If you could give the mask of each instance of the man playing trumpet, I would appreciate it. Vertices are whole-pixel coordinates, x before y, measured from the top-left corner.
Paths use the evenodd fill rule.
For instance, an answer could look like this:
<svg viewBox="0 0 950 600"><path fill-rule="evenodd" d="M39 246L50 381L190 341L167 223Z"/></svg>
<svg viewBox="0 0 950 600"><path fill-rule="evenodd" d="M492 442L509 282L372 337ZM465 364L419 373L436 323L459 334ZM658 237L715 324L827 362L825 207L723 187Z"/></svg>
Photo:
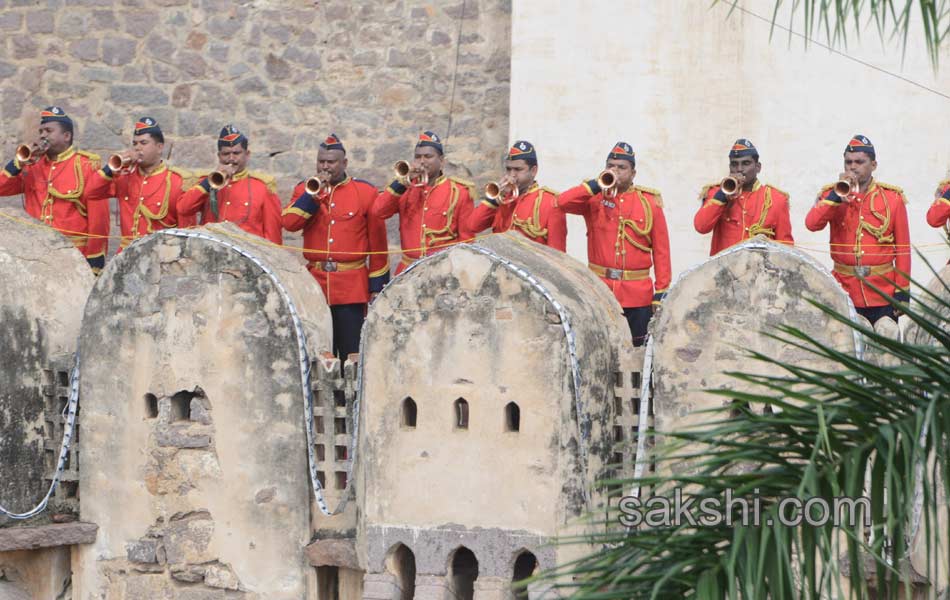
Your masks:
<svg viewBox="0 0 950 600"><path fill-rule="evenodd" d="M342 359L359 351L360 333L369 300L379 292L389 279L388 249L385 222L371 215L371 209L378 190L368 182L348 177L346 170L348 163L344 146L336 134L330 134L320 145L317 157L317 176L299 183L293 191L292 201L283 212L282 222L285 229L292 231L303 229L303 241L308 269L320 285L331 310L333 329L333 352Z"/></svg>
<svg viewBox="0 0 950 600"><path fill-rule="evenodd" d="M635 156L630 144L618 142L608 155L605 171L596 179L592 179L562 193L558 200L559 208L568 213L584 215L587 227L589 267L613 292L622 307L630 329L634 345L639 346L645 342L649 322L652 316L653 306L661 301L671 281L671 269L669 237L659 192L649 188L632 185L635 174ZM650 275L651 265L655 276L655 287Z"/></svg>
<svg viewBox="0 0 950 600"><path fill-rule="evenodd" d="M406 165L397 163L397 176L385 190L376 197L371 215L384 221L399 212L400 240L403 253L402 259L396 270L397 274L418 259L456 243L469 240L472 236L468 229L469 217L473 207L473 183L454 177L446 177L442 171L445 160L443 146L439 137L430 130L420 135L414 151L414 163L406 170Z"/></svg>
<svg viewBox="0 0 950 600"><path fill-rule="evenodd" d="M230 124L221 129L217 143L219 166L208 175L200 179L198 184L184 194L179 202L179 216L190 217L202 212L202 223L212 223L226 221L233 222L247 232L264 238L275 244L282 244L281 204L276 192L276 182L272 176L247 170L250 155L248 138Z"/></svg>
<svg viewBox="0 0 950 600"><path fill-rule="evenodd" d="M929 225L936 228L947 227L950 220L950 180L944 180L938 184L933 203L927 211L926 218Z"/></svg>
<svg viewBox="0 0 950 600"><path fill-rule="evenodd" d="M711 256L744 240L760 234L780 242L792 245L793 241L789 212L789 195L773 186L761 183L757 178L761 168L758 151L749 139L737 139L729 153L729 175L719 183L705 186L700 194L701 205L694 218L694 228L701 234L713 232L710 251Z"/></svg>
<svg viewBox="0 0 950 600"><path fill-rule="evenodd" d="M77 149L73 145L74 123L62 108L53 106L41 111L38 141L33 145L18 149L17 156L0 171L0 196L24 195L24 208L31 216L60 231L74 243L97 274L103 268L108 245L109 223L109 208L106 196L100 191L89 189L89 183L99 166L99 156Z"/></svg>
<svg viewBox="0 0 950 600"><path fill-rule="evenodd" d="M850 296L857 311L872 323L885 316L896 320L897 315L893 308L871 285L900 301L908 302L911 263L909 229L904 196L900 188L873 180L873 173L877 166L875 148L864 135L855 135L846 147L844 154L845 172L839 178L840 182L823 187L815 204L806 217L806 227L812 231L820 231L830 223L830 244L834 267L833 274Z"/></svg>
<svg viewBox="0 0 950 600"><path fill-rule="evenodd" d="M134 125L131 151L113 155L91 179L89 186L98 193L117 198L121 231L120 251L135 239L162 229L185 225L178 220L178 204L190 175L185 171L168 165L162 159L164 148L164 136L159 124L151 117L141 117Z"/></svg>
<svg viewBox="0 0 950 600"><path fill-rule="evenodd" d="M509 150L506 161L506 176L499 182L486 185L486 198L472 211L467 229L476 234L491 225L493 233L498 233L514 229L529 239L564 252L566 248L567 227L565 215L557 206L556 193L552 190L540 187L535 180L538 169L537 155L534 146L528 141L516 141Z"/></svg>

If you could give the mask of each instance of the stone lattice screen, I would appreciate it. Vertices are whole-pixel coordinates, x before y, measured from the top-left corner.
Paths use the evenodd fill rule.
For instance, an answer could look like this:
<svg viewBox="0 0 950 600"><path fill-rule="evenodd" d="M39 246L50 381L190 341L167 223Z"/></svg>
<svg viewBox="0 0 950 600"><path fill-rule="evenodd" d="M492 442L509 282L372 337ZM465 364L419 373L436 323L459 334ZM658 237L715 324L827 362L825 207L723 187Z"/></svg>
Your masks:
<svg viewBox="0 0 950 600"><path fill-rule="evenodd" d="M642 369L644 354L644 348L635 348L627 354L620 366L620 370L614 373L614 397L612 438L615 445L613 455L610 461L612 465L622 466L614 472L619 476L628 478L633 476L636 457L641 397ZM652 407L648 410L649 430L652 431ZM646 440L648 451L652 446L652 436ZM647 461L647 473L652 468L651 463Z"/></svg>
<svg viewBox="0 0 950 600"><path fill-rule="evenodd" d="M449 172L484 182L498 176L501 157L507 148L510 59L510 0L409 0L394 2L313 1L137 0L0 0L0 120L0 150L3 162L11 158L15 143L32 138L40 108L51 103L63 106L76 120L78 146L104 154L125 147L135 118L146 115L156 118L173 144L172 163L201 170L213 166L214 139L224 123L232 122L250 136L253 168L277 175L282 202L286 202L294 184L312 173L317 146L330 130L340 135L348 148L351 173L382 187L390 180L392 162L409 157L416 135L429 128L446 138ZM399 241L393 228L392 244Z"/></svg>
<svg viewBox="0 0 950 600"><path fill-rule="evenodd" d="M318 476L325 489L325 496L332 509L339 503L348 483L347 477L352 461L350 454L353 429L353 411L357 390L357 363L348 361L343 365L337 358L322 358L313 362L313 409L315 456L317 460ZM63 412L69 397L69 379L73 356L58 357L44 370L42 392L45 403L44 447L45 451L45 485L51 482L62 440L64 423ZM79 514L79 499L78 493L79 469L78 459L81 401L68 459L59 485L50 501L49 515Z"/></svg>
<svg viewBox="0 0 950 600"><path fill-rule="evenodd" d="M343 365L338 358L321 358L313 363L313 386L314 392L313 407L315 455L318 477L324 488L324 494L331 510L338 505L346 490L352 461L351 453L353 434L354 403L357 392L357 363L348 361Z"/></svg>
<svg viewBox="0 0 950 600"><path fill-rule="evenodd" d="M44 410L44 464L46 471L44 481L45 486L50 485L57 463L63 438L65 419L65 410L68 403L70 383L69 379L74 357L67 355L55 358L43 372L42 393L45 405ZM72 435L68 457L60 481L51 498L47 514L54 517L68 514L79 515L79 497L78 493L79 475L79 465L78 456L80 449L78 418Z"/></svg>

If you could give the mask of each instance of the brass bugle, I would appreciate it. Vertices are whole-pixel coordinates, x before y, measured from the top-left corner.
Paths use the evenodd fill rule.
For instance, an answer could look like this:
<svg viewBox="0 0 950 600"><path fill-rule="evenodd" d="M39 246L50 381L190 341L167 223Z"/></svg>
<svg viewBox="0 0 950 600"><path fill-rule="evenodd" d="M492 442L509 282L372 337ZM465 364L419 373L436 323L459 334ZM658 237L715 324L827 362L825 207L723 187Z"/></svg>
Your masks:
<svg viewBox="0 0 950 600"><path fill-rule="evenodd" d="M617 181L616 175L610 170L608 169L603 171L598 175L597 180L599 187L603 190L611 189L616 185Z"/></svg>
<svg viewBox="0 0 950 600"><path fill-rule="evenodd" d="M486 197L492 200L499 200L510 190L512 198L518 198L520 191L517 186L510 183L503 184L502 182L491 182L485 185L484 192Z"/></svg>
<svg viewBox="0 0 950 600"><path fill-rule="evenodd" d="M227 185L231 178L231 174L215 170L210 173L207 178L210 187L215 190L221 189Z"/></svg>
<svg viewBox="0 0 950 600"><path fill-rule="evenodd" d="M413 170L412 165L407 161L401 160L394 163L394 172L397 178L403 179L408 177ZM412 185L417 187L425 185L428 183L428 172L423 169L418 177L411 180Z"/></svg>
<svg viewBox="0 0 950 600"><path fill-rule="evenodd" d="M843 198L857 192L857 183L855 179L849 177L841 179L835 183L833 190L838 196Z"/></svg>
<svg viewBox="0 0 950 600"><path fill-rule="evenodd" d="M723 179L720 184L720 188L725 195L730 197L736 195L739 191L741 186L737 177L731 175L724 178Z"/></svg>
<svg viewBox="0 0 950 600"><path fill-rule="evenodd" d="M322 179L318 176L313 176L306 181L305 186L307 193L315 196L326 190L329 186L329 180Z"/></svg>
<svg viewBox="0 0 950 600"><path fill-rule="evenodd" d="M400 160L395 163L393 168L395 175L399 178L403 178L407 177L411 170L411 166L409 162L404 160Z"/></svg>
<svg viewBox="0 0 950 600"><path fill-rule="evenodd" d="M17 147L15 155L18 162L22 164L32 164L39 160L49 147L48 143L45 139L41 139L33 145L22 144Z"/></svg>
<svg viewBox="0 0 950 600"><path fill-rule="evenodd" d="M139 162L130 156L123 156L119 154L112 154L108 159L108 165L111 171L115 173L122 172L129 172L132 170L133 164Z"/></svg>

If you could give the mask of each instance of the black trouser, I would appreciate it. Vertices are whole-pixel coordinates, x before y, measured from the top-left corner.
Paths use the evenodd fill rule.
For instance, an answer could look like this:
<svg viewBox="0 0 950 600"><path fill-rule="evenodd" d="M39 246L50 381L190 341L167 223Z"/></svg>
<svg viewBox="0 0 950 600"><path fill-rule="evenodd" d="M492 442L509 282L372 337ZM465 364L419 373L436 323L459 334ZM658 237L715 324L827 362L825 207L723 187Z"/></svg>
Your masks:
<svg viewBox="0 0 950 600"><path fill-rule="evenodd" d="M355 354L359 352L359 346L361 330L365 317L367 305L362 303L356 304L330 305L333 329L333 351L336 356L345 361L349 354Z"/></svg>
<svg viewBox="0 0 950 600"><path fill-rule="evenodd" d="M870 322L872 326L882 317L888 317L897 322L897 316L895 312L894 307L890 305L885 306L863 307L856 307L857 313L865 317Z"/></svg>
<svg viewBox="0 0 950 600"><path fill-rule="evenodd" d="M631 333L634 346L642 346L645 342L647 334L647 329L653 313L652 306L642 307L624 308L623 313L627 320Z"/></svg>

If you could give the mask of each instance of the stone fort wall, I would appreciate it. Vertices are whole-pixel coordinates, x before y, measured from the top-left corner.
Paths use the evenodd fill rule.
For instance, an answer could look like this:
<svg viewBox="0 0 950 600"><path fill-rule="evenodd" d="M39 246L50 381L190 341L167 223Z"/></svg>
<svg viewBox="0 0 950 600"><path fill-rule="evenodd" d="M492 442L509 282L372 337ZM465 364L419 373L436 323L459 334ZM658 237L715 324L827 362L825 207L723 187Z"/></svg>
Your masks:
<svg viewBox="0 0 950 600"><path fill-rule="evenodd" d="M282 201L286 202L294 184L312 174L318 144L332 131L340 135L348 148L351 173L383 187L391 178L392 162L409 157L417 134L428 128L445 138L450 173L483 181L496 176L507 143L510 60L510 0L306 0L0 0L0 152L5 163L18 142L31 139L38 120L38 109L51 104L61 105L77 120L77 146L106 155L127 145L135 118L146 115L156 118L174 146L171 163L194 169L213 168L216 133L230 121L250 136L253 168L277 176Z"/></svg>

